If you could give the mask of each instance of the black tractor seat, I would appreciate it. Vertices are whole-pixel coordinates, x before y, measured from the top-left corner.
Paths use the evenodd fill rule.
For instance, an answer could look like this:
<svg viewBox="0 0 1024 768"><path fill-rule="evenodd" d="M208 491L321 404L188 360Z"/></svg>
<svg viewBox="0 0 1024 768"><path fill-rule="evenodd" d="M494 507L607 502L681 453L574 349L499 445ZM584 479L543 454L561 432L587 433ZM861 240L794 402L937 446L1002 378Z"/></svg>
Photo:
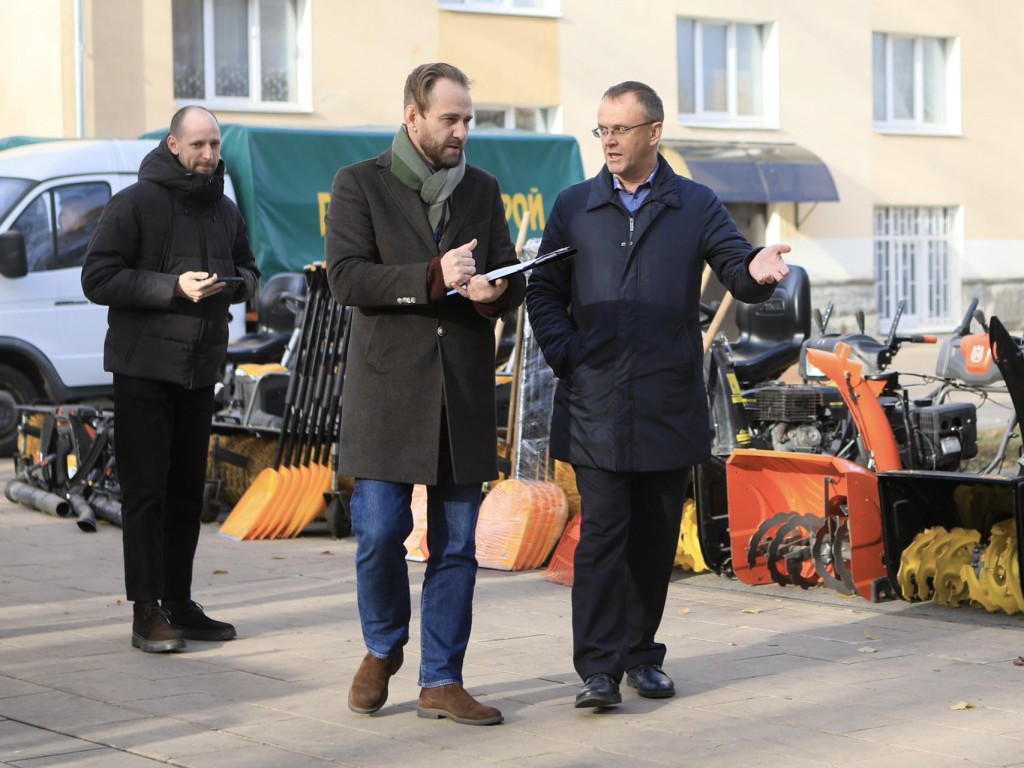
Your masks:
<svg viewBox="0 0 1024 768"><path fill-rule="evenodd" d="M263 363L280 362L301 314L301 307L306 295L306 277L301 273L286 272L273 275L261 288L257 304L258 331L244 335L228 345L226 360L235 365L251 363Z"/></svg>
<svg viewBox="0 0 1024 768"><path fill-rule="evenodd" d="M760 382L776 379L799 360L801 347L811 332L811 307L810 284L806 271L800 266L790 264L788 276L777 285L771 298L758 304L737 303L735 318L740 337L729 345L729 354L738 380L743 387Z"/></svg>

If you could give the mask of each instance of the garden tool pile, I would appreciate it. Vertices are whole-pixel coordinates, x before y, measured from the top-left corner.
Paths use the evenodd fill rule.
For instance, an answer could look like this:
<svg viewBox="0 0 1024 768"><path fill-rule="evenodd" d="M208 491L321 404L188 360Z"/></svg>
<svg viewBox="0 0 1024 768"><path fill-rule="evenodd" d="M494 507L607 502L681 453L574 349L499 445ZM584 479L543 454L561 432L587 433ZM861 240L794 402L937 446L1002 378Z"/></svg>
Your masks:
<svg viewBox="0 0 1024 768"><path fill-rule="evenodd" d="M330 293L325 270L319 265L306 269L308 287L295 364L290 374L285 397L285 414L272 466L261 471L236 504L220 528L222 534L238 540L294 537L303 531L308 524L325 513L334 480L331 464L331 448L337 440L349 329L350 310L336 303Z"/></svg>
<svg viewBox="0 0 1024 768"><path fill-rule="evenodd" d="M59 405L50 407L22 407L14 476L5 486L5 495L10 500L49 514L75 519L80 530L95 533L98 519L121 526L120 489L117 481L113 447L113 414L90 406Z"/></svg>

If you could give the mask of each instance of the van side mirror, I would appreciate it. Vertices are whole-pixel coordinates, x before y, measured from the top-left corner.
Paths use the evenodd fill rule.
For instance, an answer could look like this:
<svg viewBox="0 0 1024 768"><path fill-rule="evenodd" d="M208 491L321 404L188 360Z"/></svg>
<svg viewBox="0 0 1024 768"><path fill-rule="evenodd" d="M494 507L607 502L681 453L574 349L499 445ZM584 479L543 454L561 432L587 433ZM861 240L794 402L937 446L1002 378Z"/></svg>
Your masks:
<svg viewBox="0 0 1024 768"><path fill-rule="evenodd" d="M0 233L0 275L9 278L20 278L28 274L28 267L25 242L24 237L20 231L10 231L5 233Z"/></svg>

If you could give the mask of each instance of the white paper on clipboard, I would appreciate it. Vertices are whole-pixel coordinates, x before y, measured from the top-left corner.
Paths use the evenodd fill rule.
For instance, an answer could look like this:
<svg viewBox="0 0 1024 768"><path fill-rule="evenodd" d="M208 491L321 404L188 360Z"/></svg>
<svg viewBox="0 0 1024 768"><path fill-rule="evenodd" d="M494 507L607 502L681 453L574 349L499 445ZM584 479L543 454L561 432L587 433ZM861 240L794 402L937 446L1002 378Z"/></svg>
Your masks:
<svg viewBox="0 0 1024 768"><path fill-rule="evenodd" d="M490 283L501 278L525 272L548 263L552 263L576 255L577 249L572 246L566 246L538 256L533 259L502 267L484 274ZM452 289L446 294L450 296L458 293L457 289Z"/></svg>

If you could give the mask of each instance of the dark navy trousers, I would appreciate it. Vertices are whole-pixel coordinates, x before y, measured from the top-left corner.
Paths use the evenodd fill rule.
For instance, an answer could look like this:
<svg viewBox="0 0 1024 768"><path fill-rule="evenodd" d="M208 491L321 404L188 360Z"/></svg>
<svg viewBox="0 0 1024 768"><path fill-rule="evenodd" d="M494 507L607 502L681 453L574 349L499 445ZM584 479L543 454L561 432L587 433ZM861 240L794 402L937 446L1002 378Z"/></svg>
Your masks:
<svg viewBox="0 0 1024 768"><path fill-rule="evenodd" d="M661 622L678 544L683 504L689 475L689 468L659 472L612 472L575 466L577 487L581 498L581 537L575 550L572 598L573 657L575 669L582 679L603 671L620 682L624 671L643 663L663 664L666 648L654 639Z"/></svg>

